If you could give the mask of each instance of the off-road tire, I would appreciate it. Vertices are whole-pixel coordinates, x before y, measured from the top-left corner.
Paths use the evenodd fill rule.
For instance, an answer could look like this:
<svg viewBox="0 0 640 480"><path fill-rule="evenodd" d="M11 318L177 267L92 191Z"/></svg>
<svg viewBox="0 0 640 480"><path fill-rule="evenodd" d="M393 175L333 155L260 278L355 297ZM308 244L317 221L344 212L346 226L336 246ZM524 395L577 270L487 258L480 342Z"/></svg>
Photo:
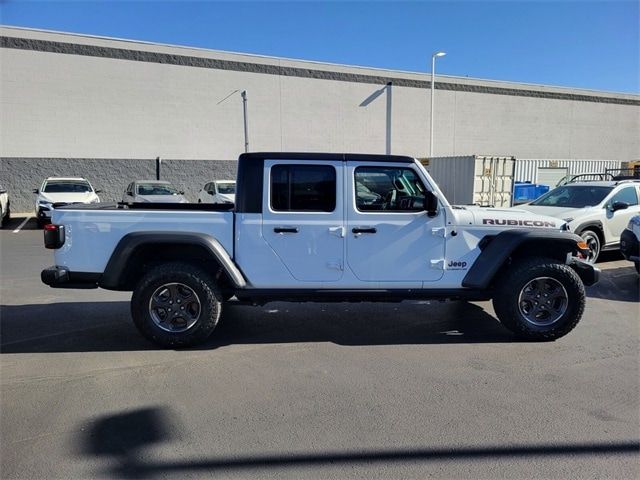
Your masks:
<svg viewBox="0 0 640 480"><path fill-rule="evenodd" d="M494 310L502 324L521 338L534 341L549 341L557 339L569 333L579 322L584 311L586 294L583 283L575 272L568 265L560 264L556 260L538 257L516 262L498 279L493 300ZM519 306L521 292L528 283L535 278L548 277L558 281L564 288L568 297L565 311L554 323L544 326L535 325L526 319Z"/></svg>
<svg viewBox="0 0 640 480"><path fill-rule="evenodd" d="M222 297L210 275L200 268L186 263L173 262L164 264L154 268L144 275L138 283L133 293L131 303L131 312L134 323L143 336L152 342L162 347L169 348L182 348L197 345L207 340L217 325L221 313ZM177 283L184 284L195 292L199 298L200 308L200 314L196 323L187 330L182 332L169 332L162 329L152 319L149 306L151 297L158 288L168 283Z"/></svg>

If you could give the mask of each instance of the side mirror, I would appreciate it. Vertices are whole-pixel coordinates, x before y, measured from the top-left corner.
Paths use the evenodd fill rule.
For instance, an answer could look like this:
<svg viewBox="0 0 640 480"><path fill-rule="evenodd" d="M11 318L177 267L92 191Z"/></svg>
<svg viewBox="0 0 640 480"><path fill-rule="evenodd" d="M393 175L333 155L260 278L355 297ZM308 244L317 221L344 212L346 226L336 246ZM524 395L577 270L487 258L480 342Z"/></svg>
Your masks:
<svg viewBox="0 0 640 480"><path fill-rule="evenodd" d="M619 210L627 209L629 206L629 204L625 202L617 201L612 204L610 208L612 212Z"/></svg>
<svg viewBox="0 0 640 480"><path fill-rule="evenodd" d="M183 191L179 191L180 196L181 195L184 195L185 192Z"/></svg>
<svg viewBox="0 0 640 480"><path fill-rule="evenodd" d="M39 190L38 189L34 189L31 191L35 194L38 194L39 192Z"/></svg>
<svg viewBox="0 0 640 480"><path fill-rule="evenodd" d="M7 192L7 190L5 189L0 189L0 194L8 193Z"/></svg>
<svg viewBox="0 0 640 480"><path fill-rule="evenodd" d="M101 193L104 191L100 189L96 189L98 190L94 190L94 193Z"/></svg>
<svg viewBox="0 0 640 480"><path fill-rule="evenodd" d="M427 191L425 197L425 210L429 217L436 217L438 210L438 199L436 195L431 191Z"/></svg>

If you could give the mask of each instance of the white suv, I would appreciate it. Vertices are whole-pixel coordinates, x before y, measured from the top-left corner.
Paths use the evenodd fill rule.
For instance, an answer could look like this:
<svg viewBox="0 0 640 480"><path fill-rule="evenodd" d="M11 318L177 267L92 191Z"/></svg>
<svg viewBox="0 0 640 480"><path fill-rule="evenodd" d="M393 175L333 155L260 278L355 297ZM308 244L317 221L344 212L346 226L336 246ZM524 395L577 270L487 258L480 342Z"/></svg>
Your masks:
<svg viewBox="0 0 640 480"><path fill-rule="evenodd" d="M87 179L75 177L50 177L44 180L40 188L32 191L38 195L35 202L35 213L39 227L51 219L52 210L54 205L60 206L70 204L88 204L101 202L97 194L101 190L95 190Z"/></svg>
<svg viewBox="0 0 640 480"><path fill-rule="evenodd" d="M622 232L620 244L622 253L626 259L634 263L637 272L640 274L640 215L632 217L626 229Z"/></svg>
<svg viewBox="0 0 640 480"><path fill-rule="evenodd" d="M591 251L588 261L594 263L597 259L601 251L619 249L621 234L633 216L640 214L640 180L622 180L620 181L599 181L571 183L557 187L530 203L516 207L537 214L552 216L563 220L568 223L569 229L573 232L583 237Z"/></svg>
<svg viewBox="0 0 640 480"><path fill-rule="evenodd" d="M10 218L10 201L8 195L7 190L0 186L0 227L3 227Z"/></svg>
<svg viewBox="0 0 640 480"><path fill-rule="evenodd" d="M236 182L232 180L220 180L205 184L205 186L199 191L198 198L198 203L230 204L235 203Z"/></svg>

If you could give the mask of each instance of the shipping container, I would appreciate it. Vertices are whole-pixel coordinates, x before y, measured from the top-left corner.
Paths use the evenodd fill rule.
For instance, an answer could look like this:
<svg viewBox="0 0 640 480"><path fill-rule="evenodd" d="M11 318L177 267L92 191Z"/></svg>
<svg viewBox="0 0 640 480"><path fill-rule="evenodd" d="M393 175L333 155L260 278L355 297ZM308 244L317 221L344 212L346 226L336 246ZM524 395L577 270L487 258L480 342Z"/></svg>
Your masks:
<svg viewBox="0 0 640 480"><path fill-rule="evenodd" d="M510 156L489 156L470 155L466 156L439 157L420 159L421 163L425 166L451 204L460 205L469 205L473 204L483 206L507 207L511 206L512 201L515 158Z"/></svg>
<svg viewBox="0 0 640 480"><path fill-rule="evenodd" d="M523 182L527 181L538 184L547 185L551 188L554 188L560 180L568 175L572 175L596 173L605 173L605 169L620 169L622 162L618 160L564 159L526 159L518 158L515 163L515 171L514 180L518 182Z"/></svg>

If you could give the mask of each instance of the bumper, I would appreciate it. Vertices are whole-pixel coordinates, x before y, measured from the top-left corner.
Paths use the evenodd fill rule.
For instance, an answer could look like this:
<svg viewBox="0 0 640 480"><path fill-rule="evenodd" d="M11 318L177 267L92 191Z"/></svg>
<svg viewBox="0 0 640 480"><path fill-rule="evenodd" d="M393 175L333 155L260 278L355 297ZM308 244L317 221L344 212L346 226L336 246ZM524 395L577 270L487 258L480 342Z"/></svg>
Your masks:
<svg viewBox="0 0 640 480"><path fill-rule="evenodd" d="M636 262L640 261L640 243L636 236L631 230L625 229L622 233L620 239L620 249L623 255L626 259L631 261Z"/></svg>
<svg viewBox="0 0 640 480"><path fill-rule="evenodd" d="M593 285L598 282L600 274L600 270L592 265L588 263L577 258L573 257L568 265L573 269L580 278L584 284L584 285L589 286Z"/></svg>
<svg viewBox="0 0 640 480"><path fill-rule="evenodd" d="M97 273L71 272L65 266L52 266L45 269L41 273L41 279L43 283L53 288L89 289L98 288L98 284L101 274Z"/></svg>

